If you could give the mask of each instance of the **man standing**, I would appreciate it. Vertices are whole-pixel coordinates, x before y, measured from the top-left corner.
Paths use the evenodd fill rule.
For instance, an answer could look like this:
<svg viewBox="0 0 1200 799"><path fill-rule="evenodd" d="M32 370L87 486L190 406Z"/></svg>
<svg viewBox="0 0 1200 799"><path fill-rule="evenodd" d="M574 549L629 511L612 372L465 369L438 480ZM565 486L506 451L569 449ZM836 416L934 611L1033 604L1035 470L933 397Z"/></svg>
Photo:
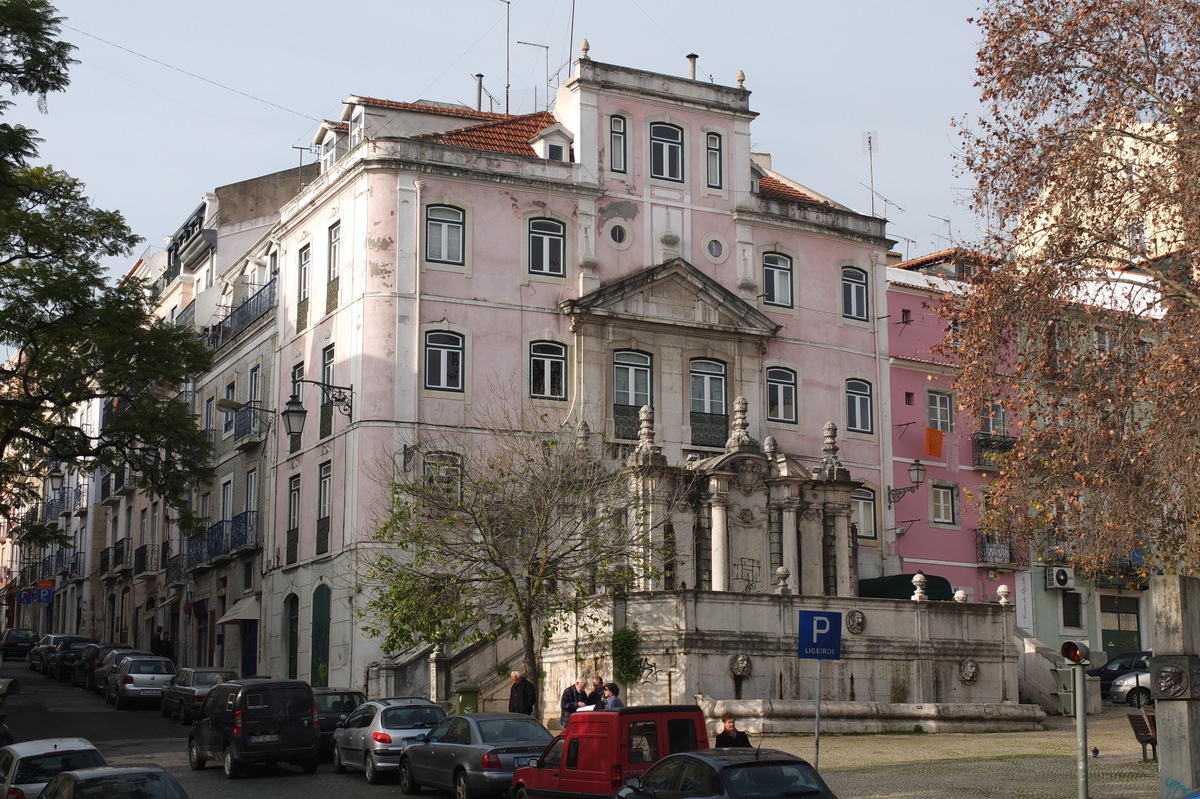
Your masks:
<svg viewBox="0 0 1200 799"><path fill-rule="evenodd" d="M595 706L597 709L601 709L605 700L605 683L602 675L598 674L593 677L591 685L592 689L587 698L588 704Z"/></svg>
<svg viewBox="0 0 1200 799"><path fill-rule="evenodd" d="M715 738L715 748L730 747L748 747L752 746L745 732L736 729L736 718L730 713L722 715L723 729Z"/></svg>
<svg viewBox="0 0 1200 799"><path fill-rule="evenodd" d="M510 691L509 712L532 715L536 704L536 689L533 683L524 678L518 671L512 671L511 675L512 685Z"/></svg>
<svg viewBox="0 0 1200 799"><path fill-rule="evenodd" d="M163 629L162 626L158 626L151 636L150 647L151 654L157 656L161 655L161 645Z"/></svg>
<svg viewBox="0 0 1200 799"><path fill-rule="evenodd" d="M560 721L562 727L566 728L570 715L580 708L588 705L588 694L586 690L587 682L581 677L565 689L562 695L560 703L561 712Z"/></svg>

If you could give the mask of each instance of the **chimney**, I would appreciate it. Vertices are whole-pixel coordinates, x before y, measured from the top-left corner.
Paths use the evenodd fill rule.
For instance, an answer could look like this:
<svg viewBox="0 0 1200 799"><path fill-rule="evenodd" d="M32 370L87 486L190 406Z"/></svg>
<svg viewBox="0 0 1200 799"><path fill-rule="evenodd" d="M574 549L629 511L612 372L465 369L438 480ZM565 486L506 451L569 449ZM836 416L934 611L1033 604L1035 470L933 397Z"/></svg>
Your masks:
<svg viewBox="0 0 1200 799"><path fill-rule="evenodd" d="M477 73L475 76L477 84L476 89L476 111L482 111L482 98L483 88L482 84L484 76L482 73Z"/></svg>
<svg viewBox="0 0 1200 799"><path fill-rule="evenodd" d="M694 53L690 53L686 57L689 63L688 77L692 80L696 80L696 62L699 56Z"/></svg>

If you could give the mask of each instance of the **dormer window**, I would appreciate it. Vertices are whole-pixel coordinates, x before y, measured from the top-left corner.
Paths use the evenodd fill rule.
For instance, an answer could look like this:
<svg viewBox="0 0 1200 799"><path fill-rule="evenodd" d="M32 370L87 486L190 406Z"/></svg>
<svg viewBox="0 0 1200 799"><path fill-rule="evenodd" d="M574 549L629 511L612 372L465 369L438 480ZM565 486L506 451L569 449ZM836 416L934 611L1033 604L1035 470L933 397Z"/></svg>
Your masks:
<svg viewBox="0 0 1200 799"><path fill-rule="evenodd" d="M547 144L547 160L560 161L565 160L565 147L561 144Z"/></svg>
<svg viewBox="0 0 1200 799"><path fill-rule="evenodd" d="M571 162L570 149L573 141L573 137L569 130L559 123L555 124L541 131L530 140L530 144L539 157L549 161L564 162Z"/></svg>
<svg viewBox="0 0 1200 799"><path fill-rule="evenodd" d="M349 122L350 138L350 148L354 147L365 139L365 113L363 107L359 106L354 111Z"/></svg>
<svg viewBox="0 0 1200 799"><path fill-rule="evenodd" d="M320 168L322 173L329 171L337 159L337 135L330 132L320 146L319 153Z"/></svg>

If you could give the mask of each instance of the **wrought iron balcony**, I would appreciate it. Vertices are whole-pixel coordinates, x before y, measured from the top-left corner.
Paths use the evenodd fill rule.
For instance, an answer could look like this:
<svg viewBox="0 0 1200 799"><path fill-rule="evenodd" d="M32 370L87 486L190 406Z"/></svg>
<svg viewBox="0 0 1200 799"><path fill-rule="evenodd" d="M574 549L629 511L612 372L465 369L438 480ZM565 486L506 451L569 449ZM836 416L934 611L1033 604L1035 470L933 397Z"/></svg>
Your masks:
<svg viewBox="0 0 1200 799"><path fill-rule="evenodd" d="M231 523L227 521L220 521L208 528L206 540L206 555L209 560L215 560L229 554L230 532Z"/></svg>
<svg viewBox="0 0 1200 799"><path fill-rule="evenodd" d="M166 570L168 584L181 584L185 582L185 566L186 556L182 554L171 556L168 560Z"/></svg>
<svg viewBox="0 0 1200 799"><path fill-rule="evenodd" d="M728 416L724 414L715 414L690 412L690 420L692 445L695 446L719 448L724 446L728 438Z"/></svg>
<svg viewBox="0 0 1200 799"><path fill-rule="evenodd" d="M208 563L206 543L205 539L197 537L188 538L187 544L186 565L188 569L196 569L204 566Z"/></svg>
<svg viewBox="0 0 1200 799"><path fill-rule="evenodd" d="M1016 567L1029 568L1029 546L1021 546L1006 538L976 530L977 562L983 566L996 567Z"/></svg>
<svg viewBox="0 0 1200 799"><path fill-rule="evenodd" d="M132 564L132 539L126 537L116 541L113 547L113 560L111 565L114 571L120 571L129 569Z"/></svg>
<svg viewBox="0 0 1200 799"><path fill-rule="evenodd" d="M67 577L71 580L81 580L86 576L85 559L85 553L81 552L76 552L69 560L67 564Z"/></svg>
<svg viewBox="0 0 1200 799"><path fill-rule="evenodd" d="M100 555L100 566L99 571L102 576L107 574L112 570L113 558L113 547L107 547L102 549Z"/></svg>
<svg viewBox="0 0 1200 799"><path fill-rule="evenodd" d="M137 548L134 552L133 561L133 569L135 576L150 572L157 571L157 544L147 544Z"/></svg>
<svg viewBox="0 0 1200 799"><path fill-rule="evenodd" d="M992 468L998 468L1002 465L1005 454L1012 450L1017 439L1013 436L977 433L972 436L973 456L973 465Z"/></svg>
<svg viewBox="0 0 1200 799"><path fill-rule="evenodd" d="M619 439L637 440L641 422L639 421L640 406L624 405L614 405L612 410L614 422L614 437Z"/></svg>
<svg viewBox="0 0 1200 799"><path fill-rule="evenodd" d="M230 532L230 551L235 552L245 548L256 549L261 548L261 540L258 528L258 511L246 511L232 518Z"/></svg>

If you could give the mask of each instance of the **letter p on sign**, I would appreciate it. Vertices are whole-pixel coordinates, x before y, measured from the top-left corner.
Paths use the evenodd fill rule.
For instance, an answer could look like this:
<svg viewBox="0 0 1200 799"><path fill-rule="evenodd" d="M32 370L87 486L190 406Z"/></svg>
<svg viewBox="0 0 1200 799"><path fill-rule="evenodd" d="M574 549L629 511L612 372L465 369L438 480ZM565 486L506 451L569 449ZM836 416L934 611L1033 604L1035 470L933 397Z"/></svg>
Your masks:
<svg viewBox="0 0 1200 799"><path fill-rule="evenodd" d="M838 612L824 611L799 611L799 630L798 657L804 659L840 659L841 648L842 614Z"/></svg>

